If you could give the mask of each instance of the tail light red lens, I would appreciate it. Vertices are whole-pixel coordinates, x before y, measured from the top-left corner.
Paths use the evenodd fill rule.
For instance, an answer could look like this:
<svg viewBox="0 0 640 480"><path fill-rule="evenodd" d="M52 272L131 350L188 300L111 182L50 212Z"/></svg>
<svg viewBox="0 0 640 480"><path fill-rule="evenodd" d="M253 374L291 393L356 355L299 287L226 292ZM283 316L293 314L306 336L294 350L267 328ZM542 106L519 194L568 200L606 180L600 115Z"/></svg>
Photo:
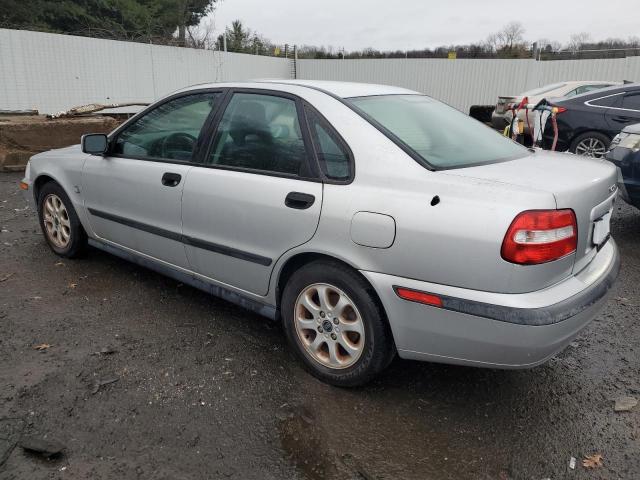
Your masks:
<svg viewBox="0 0 640 480"><path fill-rule="evenodd" d="M518 264L528 265L544 263L559 259L576 251L577 245L577 224L575 214L570 208L562 210L533 210L520 213L512 222L506 234L502 244L501 255L504 260Z"/></svg>

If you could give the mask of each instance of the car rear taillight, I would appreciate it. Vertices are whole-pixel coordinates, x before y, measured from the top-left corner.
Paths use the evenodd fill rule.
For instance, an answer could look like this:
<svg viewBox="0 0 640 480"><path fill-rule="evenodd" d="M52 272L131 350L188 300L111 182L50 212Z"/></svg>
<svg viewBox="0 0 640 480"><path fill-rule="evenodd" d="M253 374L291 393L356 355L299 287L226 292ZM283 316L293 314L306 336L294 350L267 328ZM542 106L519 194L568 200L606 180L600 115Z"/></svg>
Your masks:
<svg viewBox="0 0 640 480"><path fill-rule="evenodd" d="M530 210L518 214L511 224L503 240L501 251L501 255L504 260L518 264L528 265L546 263L563 257L576 251L577 243L577 224L575 214L570 208L562 210Z"/></svg>

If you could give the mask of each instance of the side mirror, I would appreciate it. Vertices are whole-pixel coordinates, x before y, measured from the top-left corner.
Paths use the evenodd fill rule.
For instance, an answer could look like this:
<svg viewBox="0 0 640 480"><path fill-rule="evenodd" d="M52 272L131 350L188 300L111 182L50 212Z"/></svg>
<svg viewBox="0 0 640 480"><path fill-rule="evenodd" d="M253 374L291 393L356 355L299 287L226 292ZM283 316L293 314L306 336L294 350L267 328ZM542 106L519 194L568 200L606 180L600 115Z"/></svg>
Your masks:
<svg viewBox="0 0 640 480"><path fill-rule="evenodd" d="M108 140L106 134L86 134L81 136L81 146L82 152L95 155L100 155L104 154L107 150L108 146Z"/></svg>

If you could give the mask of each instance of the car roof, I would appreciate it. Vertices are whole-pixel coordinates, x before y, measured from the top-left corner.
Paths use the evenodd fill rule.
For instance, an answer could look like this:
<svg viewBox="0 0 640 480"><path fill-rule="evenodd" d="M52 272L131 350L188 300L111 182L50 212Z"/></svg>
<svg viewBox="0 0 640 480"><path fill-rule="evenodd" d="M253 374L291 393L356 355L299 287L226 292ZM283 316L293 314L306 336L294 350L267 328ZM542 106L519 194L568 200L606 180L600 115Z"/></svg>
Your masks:
<svg viewBox="0 0 640 480"><path fill-rule="evenodd" d="M179 90L186 91L196 89L221 87L230 88L236 87L253 88L258 88L262 85L268 84L272 88L279 85L283 87L283 90L288 91L290 87L301 87L319 90L334 96L342 98L346 98L366 96L408 94L420 94L418 92L400 87L385 85L351 82L316 80L303 80L293 79L289 80L271 79L265 79L261 80L254 80L234 82L214 83L209 83L196 85Z"/></svg>
<svg viewBox="0 0 640 480"><path fill-rule="evenodd" d="M576 100L581 100L594 98L598 98L619 93L623 93L629 91L634 91L640 89L640 83L629 83L621 85L616 85L611 87L607 87L600 89L577 95L566 99L562 98L561 102L572 102Z"/></svg>

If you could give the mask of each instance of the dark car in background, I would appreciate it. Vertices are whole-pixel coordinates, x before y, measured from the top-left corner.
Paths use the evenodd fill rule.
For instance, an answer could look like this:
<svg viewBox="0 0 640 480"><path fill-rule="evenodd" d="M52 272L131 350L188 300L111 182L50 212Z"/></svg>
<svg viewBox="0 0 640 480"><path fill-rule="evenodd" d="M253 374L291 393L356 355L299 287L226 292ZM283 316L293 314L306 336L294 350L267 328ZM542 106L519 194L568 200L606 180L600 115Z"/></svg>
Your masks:
<svg viewBox="0 0 640 480"><path fill-rule="evenodd" d="M623 128L620 134L615 137L611 145L611 150L606 154L606 159L612 162L618 168L618 185L621 197L628 203L640 209L640 123Z"/></svg>
<svg viewBox="0 0 640 480"><path fill-rule="evenodd" d="M558 138L556 150L594 157L603 158L609 149L612 139L626 127L640 122L640 83L631 83L622 86L607 88L568 98L549 99L550 103L558 108L557 120L558 130ZM554 137L552 121L548 120L544 126L543 145L546 149L551 148Z"/></svg>

